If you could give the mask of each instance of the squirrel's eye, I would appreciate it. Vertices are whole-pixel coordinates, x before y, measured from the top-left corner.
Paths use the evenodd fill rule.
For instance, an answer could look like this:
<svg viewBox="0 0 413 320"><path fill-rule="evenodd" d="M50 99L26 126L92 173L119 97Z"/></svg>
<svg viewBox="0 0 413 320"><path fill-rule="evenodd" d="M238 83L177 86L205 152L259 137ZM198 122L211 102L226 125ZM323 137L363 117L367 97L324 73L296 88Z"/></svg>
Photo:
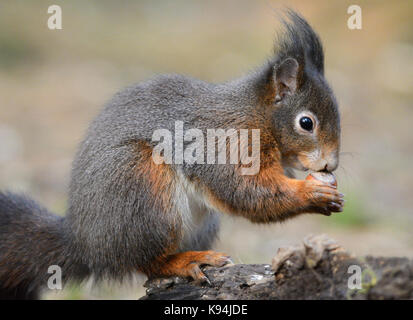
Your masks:
<svg viewBox="0 0 413 320"><path fill-rule="evenodd" d="M299 123L301 127L302 128L307 131L311 132L313 129L313 123L312 119L306 116L305 116L301 118L300 117Z"/></svg>

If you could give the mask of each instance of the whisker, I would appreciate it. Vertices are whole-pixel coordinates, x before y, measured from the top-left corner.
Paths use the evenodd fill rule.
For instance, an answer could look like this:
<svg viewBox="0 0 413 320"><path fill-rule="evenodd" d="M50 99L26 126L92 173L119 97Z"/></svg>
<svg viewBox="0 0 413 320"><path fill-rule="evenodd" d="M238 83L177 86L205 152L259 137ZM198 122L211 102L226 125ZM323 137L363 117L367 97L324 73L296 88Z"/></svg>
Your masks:
<svg viewBox="0 0 413 320"><path fill-rule="evenodd" d="M340 152L339 155L342 156L352 156L350 157L354 158L354 156L360 156L360 153L356 152Z"/></svg>

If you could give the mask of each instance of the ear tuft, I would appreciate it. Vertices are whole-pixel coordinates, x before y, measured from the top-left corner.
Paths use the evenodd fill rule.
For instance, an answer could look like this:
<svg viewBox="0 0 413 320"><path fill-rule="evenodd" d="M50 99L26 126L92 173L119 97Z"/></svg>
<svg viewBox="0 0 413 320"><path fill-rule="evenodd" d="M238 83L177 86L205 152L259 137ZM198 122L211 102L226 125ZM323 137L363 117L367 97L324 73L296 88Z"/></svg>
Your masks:
<svg viewBox="0 0 413 320"><path fill-rule="evenodd" d="M284 96L293 94L297 89L299 65L296 59L292 58L287 58L278 65L274 67L275 69L274 76L274 80L276 92L276 98L275 102L278 102L282 100Z"/></svg>

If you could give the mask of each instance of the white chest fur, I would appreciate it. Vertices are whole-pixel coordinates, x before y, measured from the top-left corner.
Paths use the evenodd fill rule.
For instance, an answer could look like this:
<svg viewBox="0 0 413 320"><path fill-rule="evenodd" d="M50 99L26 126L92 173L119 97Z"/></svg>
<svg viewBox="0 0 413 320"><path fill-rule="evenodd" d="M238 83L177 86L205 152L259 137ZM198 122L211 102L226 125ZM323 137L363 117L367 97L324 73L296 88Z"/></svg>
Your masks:
<svg viewBox="0 0 413 320"><path fill-rule="evenodd" d="M187 249L194 245L202 232L210 226L208 225L216 220L216 213L208 207L201 192L189 181L180 172L178 175L178 181L176 189L175 205L177 210L182 218L182 234L183 234L181 242L180 249Z"/></svg>

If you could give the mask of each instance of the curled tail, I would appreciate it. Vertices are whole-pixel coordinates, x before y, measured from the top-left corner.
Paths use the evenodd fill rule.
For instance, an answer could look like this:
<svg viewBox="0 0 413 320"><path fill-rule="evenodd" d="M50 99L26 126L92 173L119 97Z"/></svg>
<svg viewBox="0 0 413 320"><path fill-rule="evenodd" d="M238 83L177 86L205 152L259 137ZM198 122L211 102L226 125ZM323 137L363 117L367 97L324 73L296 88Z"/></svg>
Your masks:
<svg viewBox="0 0 413 320"><path fill-rule="evenodd" d="M76 273L75 269L74 256L69 253L70 240L64 224L64 218L52 214L32 200L24 196L10 193L0 193L0 299L37 299L41 288L47 288L47 281L52 276L48 272L49 266L58 265L62 271L62 281Z"/></svg>

